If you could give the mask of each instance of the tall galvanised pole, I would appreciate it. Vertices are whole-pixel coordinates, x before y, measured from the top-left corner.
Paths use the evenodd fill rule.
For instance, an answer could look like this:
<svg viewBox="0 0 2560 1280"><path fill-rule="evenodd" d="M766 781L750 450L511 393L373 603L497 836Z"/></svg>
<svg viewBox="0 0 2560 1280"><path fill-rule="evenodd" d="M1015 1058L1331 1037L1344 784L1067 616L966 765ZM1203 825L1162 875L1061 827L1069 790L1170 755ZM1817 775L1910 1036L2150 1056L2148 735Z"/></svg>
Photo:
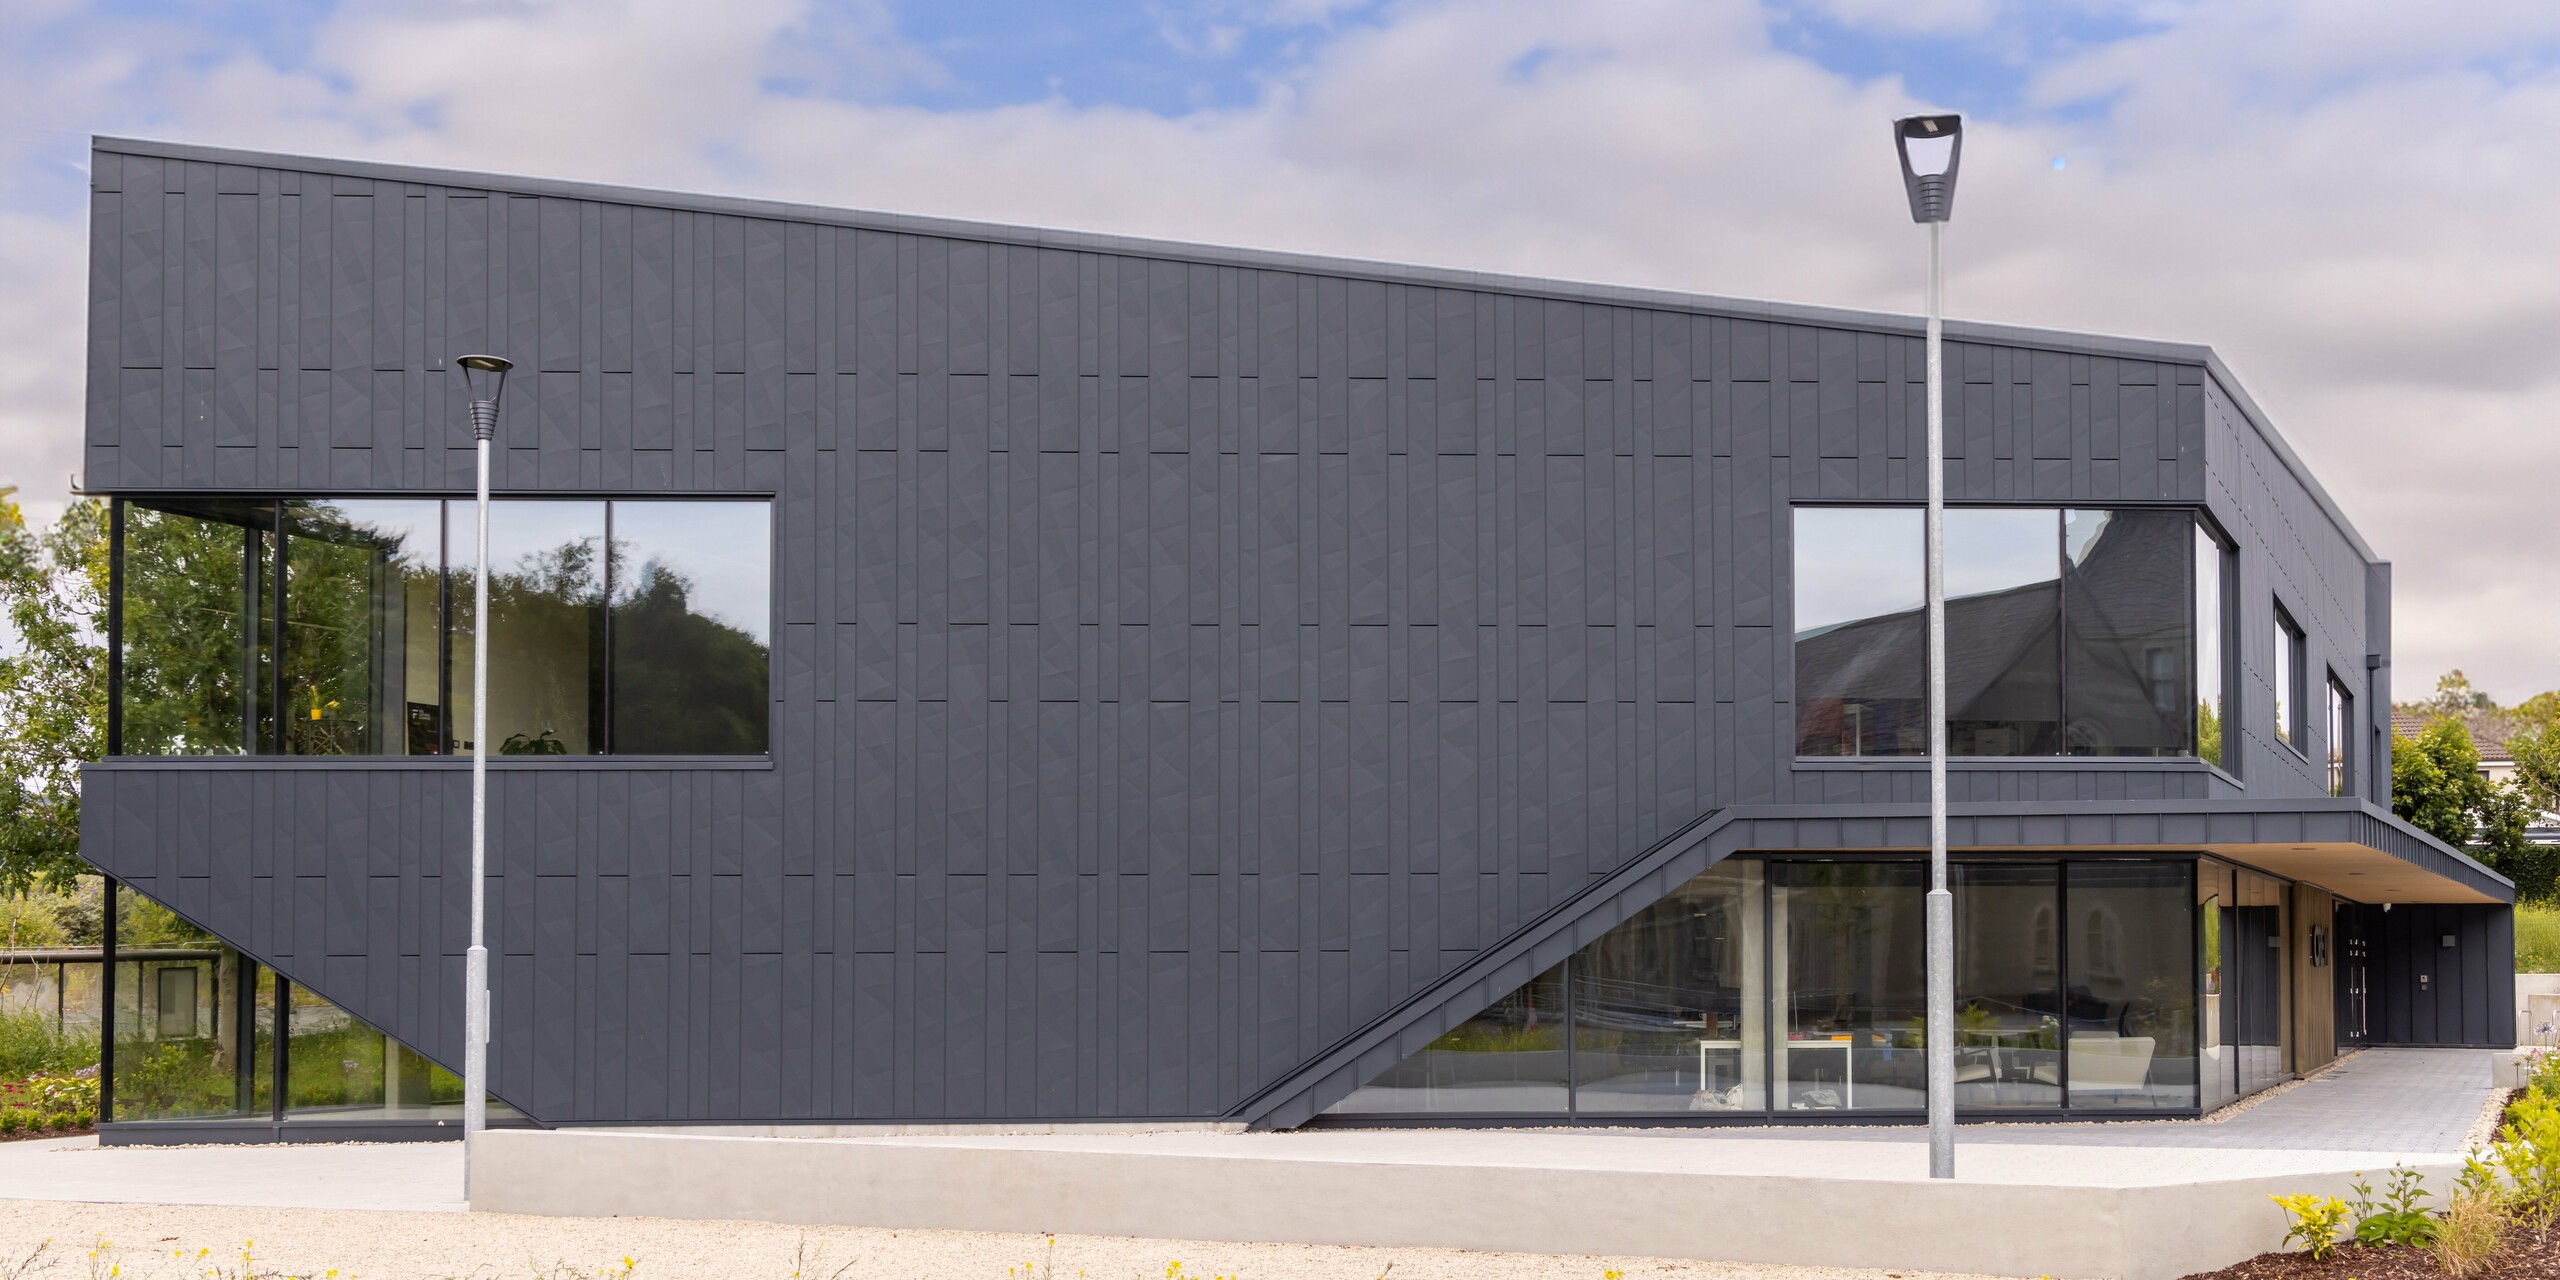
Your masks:
<svg viewBox="0 0 2560 1280"><path fill-rule="evenodd" d="M464 1066L465 1196L469 1199L472 1144L486 1127L487 1049L490 1038L489 967L484 938L486 859L487 646L489 629L488 540L491 447L498 420L500 396L511 362L496 356L470 355L456 360L465 372L470 395L469 414L476 446L475 558L472 625L471 824L469 946L466 952Z"/></svg>
<svg viewBox="0 0 2560 1280"><path fill-rule="evenodd" d="M1961 117L1952 115L1905 117L1894 124L1913 219L1927 226L1929 245L1926 330L1926 444L1925 583L1928 684L1930 803L1930 884L1926 899L1926 985L1925 1036L1930 1169L1932 1179L1954 1178L1954 905L1949 886L1944 557L1944 433L1942 355L1942 227L1950 216L1961 140Z"/></svg>

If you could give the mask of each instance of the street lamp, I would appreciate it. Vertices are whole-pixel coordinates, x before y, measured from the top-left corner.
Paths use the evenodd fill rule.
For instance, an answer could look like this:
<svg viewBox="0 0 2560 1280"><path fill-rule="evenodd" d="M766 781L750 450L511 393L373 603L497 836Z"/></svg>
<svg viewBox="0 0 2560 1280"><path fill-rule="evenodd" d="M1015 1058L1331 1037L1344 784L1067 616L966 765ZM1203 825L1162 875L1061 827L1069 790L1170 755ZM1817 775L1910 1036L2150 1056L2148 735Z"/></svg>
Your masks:
<svg viewBox="0 0 2560 1280"><path fill-rule="evenodd" d="M509 359L474 353L455 360L465 376L477 456L476 535L472 653L472 728L470 906L470 939L466 962L464 1077L465 1189L467 1201L470 1188L470 1143L486 1128L487 1048L490 1037L489 1017L488 956L484 943L486 843L486 763L488 588L487 570L490 455L505 378L513 366Z"/></svg>
<svg viewBox="0 0 2560 1280"><path fill-rule="evenodd" d="M1894 131L1912 217L1927 227L1929 250L1926 329L1926 449L1925 581L1928 687L1930 802L1930 886L1926 899L1926 1078L1931 1178L1954 1178L1953 903L1948 884L1946 746L1946 650L1943 548L1944 462L1941 229L1951 214L1961 148L1960 115L1911 115L1894 121Z"/></svg>

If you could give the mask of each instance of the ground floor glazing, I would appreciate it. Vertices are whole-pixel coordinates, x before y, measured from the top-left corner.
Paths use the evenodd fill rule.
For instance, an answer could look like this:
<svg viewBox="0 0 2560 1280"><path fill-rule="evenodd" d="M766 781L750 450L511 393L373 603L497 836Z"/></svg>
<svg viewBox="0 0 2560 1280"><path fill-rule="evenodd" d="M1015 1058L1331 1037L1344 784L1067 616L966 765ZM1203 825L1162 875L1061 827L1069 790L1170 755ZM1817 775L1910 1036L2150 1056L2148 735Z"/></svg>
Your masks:
<svg viewBox="0 0 2560 1280"><path fill-rule="evenodd" d="M1926 1104L1925 860L1915 856L1735 856L1711 868L1358 1090L1325 1113L1329 1120L1517 1121L1813 1118L1820 1113L1921 1114ZM1960 1113L2010 1117L2198 1113L2290 1078L2287 882L2205 857L2059 855L1958 857L1950 869L1956 912L1955 1092Z"/></svg>

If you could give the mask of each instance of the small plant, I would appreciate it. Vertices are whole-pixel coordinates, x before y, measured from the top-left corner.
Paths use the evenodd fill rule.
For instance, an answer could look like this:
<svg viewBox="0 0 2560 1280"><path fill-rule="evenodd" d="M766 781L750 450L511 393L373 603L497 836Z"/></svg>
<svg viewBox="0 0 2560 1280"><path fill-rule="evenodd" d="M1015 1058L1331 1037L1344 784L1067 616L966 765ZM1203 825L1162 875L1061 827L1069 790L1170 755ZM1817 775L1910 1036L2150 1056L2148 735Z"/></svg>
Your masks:
<svg viewBox="0 0 2560 1280"><path fill-rule="evenodd" d="M2346 1201L2335 1197L2323 1197L2307 1194L2268 1197L2293 1218L2284 1241L2288 1245L2301 1244L2315 1261L2326 1260L2335 1248L2339 1231L2348 1221L2350 1208Z"/></svg>
<svg viewBox="0 0 2560 1280"><path fill-rule="evenodd" d="M2358 1195L2352 1206L2357 1219L2353 1237L2361 1245L2426 1247L2434 1238L2438 1220L2420 1204L2431 1195L2424 1189L2422 1176L2414 1169L2395 1165L2378 1208L2374 1203L2372 1188L2359 1173L2352 1185Z"/></svg>
<svg viewBox="0 0 2560 1280"><path fill-rule="evenodd" d="M2438 1267L2452 1280L2463 1280L2483 1270L2498 1251L2507 1223L2507 1213L2494 1195L2457 1193L2435 1226L2427 1246Z"/></svg>
<svg viewBox="0 0 2560 1280"><path fill-rule="evenodd" d="M2517 1098L2490 1154L2508 1184L2507 1206L2517 1218L2537 1227L2547 1224L2560 1209L2560 1098L2531 1092Z"/></svg>

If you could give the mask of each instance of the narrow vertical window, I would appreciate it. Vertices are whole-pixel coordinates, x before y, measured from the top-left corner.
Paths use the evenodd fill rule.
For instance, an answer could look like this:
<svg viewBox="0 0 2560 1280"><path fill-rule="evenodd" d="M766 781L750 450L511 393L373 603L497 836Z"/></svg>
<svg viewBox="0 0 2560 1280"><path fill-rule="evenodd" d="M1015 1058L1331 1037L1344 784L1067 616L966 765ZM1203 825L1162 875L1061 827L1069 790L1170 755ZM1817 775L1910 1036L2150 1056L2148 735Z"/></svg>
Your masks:
<svg viewBox="0 0 2560 1280"><path fill-rule="evenodd" d="M2279 605L2275 611L2275 646L2273 680L2275 731L2279 740L2298 751L2305 749L2302 685L2303 634Z"/></svg>
<svg viewBox="0 0 2560 1280"><path fill-rule="evenodd" d="M2193 597L2195 661L2194 684L2195 713L2194 740L2198 757L2220 766L2230 767L2224 751L2226 691L2228 687L2225 635L2225 564L2228 553L2220 541L2199 520L2194 527Z"/></svg>
<svg viewBox="0 0 2560 1280"><path fill-rule="evenodd" d="M2326 739L2328 788L2332 796L2347 796L2353 784L2351 755L2353 718L2352 713L2352 697L2333 673L2326 681Z"/></svg>

